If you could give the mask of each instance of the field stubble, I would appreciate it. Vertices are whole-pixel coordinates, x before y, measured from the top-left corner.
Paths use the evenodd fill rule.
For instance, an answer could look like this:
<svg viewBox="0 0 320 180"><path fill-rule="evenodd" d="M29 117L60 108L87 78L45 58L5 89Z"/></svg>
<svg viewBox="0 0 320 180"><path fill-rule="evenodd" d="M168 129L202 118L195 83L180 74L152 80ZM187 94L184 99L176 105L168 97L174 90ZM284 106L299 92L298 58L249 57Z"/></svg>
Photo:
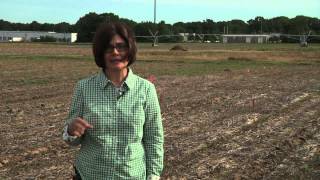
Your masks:
<svg viewBox="0 0 320 180"><path fill-rule="evenodd" d="M165 168L162 179L311 179L320 179L320 110L320 55L318 50L296 50L293 46L274 48L267 46L264 50L233 45L229 47L200 50L194 45L188 48L197 49L186 54L179 52L170 52L164 49L151 50L142 46L138 60L133 67L134 71L144 77L154 74L157 79L155 83L161 103L165 133ZM66 179L71 177L73 161L77 148L70 148L61 140L61 130L68 111L72 92L76 81L98 71L90 57L90 47L47 44L0 44L0 66L1 100L0 109L1 123L0 142L0 178L9 179Z"/></svg>

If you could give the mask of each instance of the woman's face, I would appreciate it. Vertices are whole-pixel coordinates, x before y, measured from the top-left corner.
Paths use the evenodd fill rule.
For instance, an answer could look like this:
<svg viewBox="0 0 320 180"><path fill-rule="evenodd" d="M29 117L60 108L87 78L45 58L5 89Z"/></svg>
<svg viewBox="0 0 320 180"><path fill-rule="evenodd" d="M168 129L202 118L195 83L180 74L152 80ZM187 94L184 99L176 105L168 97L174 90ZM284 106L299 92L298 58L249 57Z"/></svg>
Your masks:
<svg viewBox="0 0 320 180"><path fill-rule="evenodd" d="M112 39L110 43L105 52L104 57L105 62L107 69L108 70L112 70L112 71L116 70L117 71L121 71L127 68L128 64L128 60L127 56L128 52L128 45L119 35L115 35Z"/></svg>

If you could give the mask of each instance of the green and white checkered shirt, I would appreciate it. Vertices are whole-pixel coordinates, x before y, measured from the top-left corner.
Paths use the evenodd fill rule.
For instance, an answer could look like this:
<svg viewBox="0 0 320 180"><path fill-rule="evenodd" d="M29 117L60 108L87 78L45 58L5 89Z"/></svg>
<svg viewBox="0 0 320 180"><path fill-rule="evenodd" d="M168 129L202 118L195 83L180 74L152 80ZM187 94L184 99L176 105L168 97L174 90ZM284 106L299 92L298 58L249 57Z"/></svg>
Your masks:
<svg viewBox="0 0 320 180"><path fill-rule="evenodd" d="M82 145L76 157L75 165L83 180L116 179L130 179L144 180L151 177L160 177L163 169L163 158L164 154L163 145L164 141L163 130L160 108L155 87L152 83L136 75L129 69L128 75L120 91L106 77L102 71L97 75L81 80L77 83L72 100L70 112L66 121L66 125L70 124L76 117L81 117L94 127L90 129L87 129L84 135L71 141L64 138L64 140L71 145Z"/></svg>

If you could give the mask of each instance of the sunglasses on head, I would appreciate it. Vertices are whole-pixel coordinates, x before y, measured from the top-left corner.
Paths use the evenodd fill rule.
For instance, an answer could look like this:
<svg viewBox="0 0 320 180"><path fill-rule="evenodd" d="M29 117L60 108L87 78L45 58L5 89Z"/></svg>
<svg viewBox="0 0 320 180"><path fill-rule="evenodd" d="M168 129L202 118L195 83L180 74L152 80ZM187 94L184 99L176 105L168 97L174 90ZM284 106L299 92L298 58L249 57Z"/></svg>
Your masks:
<svg viewBox="0 0 320 180"><path fill-rule="evenodd" d="M107 46L106 50L105 51L106 53L110 53L114 52L114 48L115 49L119 52L122 53L127 51L128 49L128 45L125 43L116 43L115 45L111 45L111 44Z"/></svg>

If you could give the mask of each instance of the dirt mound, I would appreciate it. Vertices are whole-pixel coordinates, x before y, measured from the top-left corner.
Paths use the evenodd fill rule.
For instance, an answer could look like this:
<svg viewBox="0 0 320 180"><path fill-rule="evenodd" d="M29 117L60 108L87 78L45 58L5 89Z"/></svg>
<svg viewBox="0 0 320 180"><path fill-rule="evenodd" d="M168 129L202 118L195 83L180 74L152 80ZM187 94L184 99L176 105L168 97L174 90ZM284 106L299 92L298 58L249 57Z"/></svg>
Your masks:
<svg viewBox="0 0 320 180"><path fill-rule="evenodd" d="M187 51L187 49L180 45L176 45L174 46L169 50L172 51Z"/></svg>

